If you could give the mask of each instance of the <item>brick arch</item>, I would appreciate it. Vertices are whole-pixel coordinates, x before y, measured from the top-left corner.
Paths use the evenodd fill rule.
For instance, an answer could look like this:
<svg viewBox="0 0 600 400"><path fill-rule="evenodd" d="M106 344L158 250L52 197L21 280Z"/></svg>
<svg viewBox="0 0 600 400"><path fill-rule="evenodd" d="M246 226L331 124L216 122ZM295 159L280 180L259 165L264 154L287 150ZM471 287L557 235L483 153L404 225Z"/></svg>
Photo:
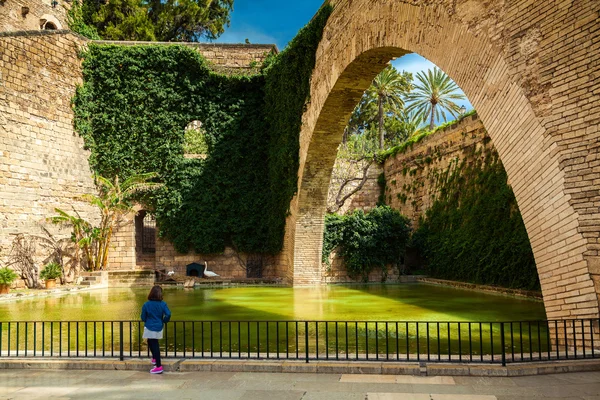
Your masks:
<svg viewBox="0 0 600 400"><path fill-rule="evenodd" d="M283 263L287 264L287 279L295 285L319 283L323 225L328 184L343 129L353 108L375 75L393 58L411 52L417 52L438 65L458 83L478 112L501 157L517 199L532 245L540 278L548 318L598 317L598 294L600 210L600 179L593 179L593 170L598 176L599 145L598 118L592 105L569 113L576 105L594 103L593 82L568 73L571 65L591 73L600 71L600 65L589 55L581 54L575 43L557 35L559 29L571 29L570 34L576 35L579 30L587 34L574 37L589 38L588 49L600 53L598 42L599 30L593 29L600 7L592 1L583 1L567 10L544 6L547 2L539 2L524 9L495 2L489 6L466 1L337 0L317 53L317 60L311 84L310 102L304 116L300 140L299 190L292 203L287 226ZM590 87L583 92L574 79ZM562 70L572 84L554 72ZM546 15L541 23L539 15Z"/></svg>

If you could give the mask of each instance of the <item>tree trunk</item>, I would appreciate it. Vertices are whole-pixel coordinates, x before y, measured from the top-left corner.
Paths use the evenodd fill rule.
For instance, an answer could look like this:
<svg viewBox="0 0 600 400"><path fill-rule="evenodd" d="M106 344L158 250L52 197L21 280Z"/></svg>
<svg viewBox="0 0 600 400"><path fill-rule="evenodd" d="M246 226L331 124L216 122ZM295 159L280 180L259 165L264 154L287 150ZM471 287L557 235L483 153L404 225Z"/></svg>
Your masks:
<svg viewBox="0 0 600 400"><path fill-rule="evenodd" d="M383 119L384 121L383 114L383 100L381 95L379 95L378 99L378 103L379 125L379 146L380 150L384 150L384 140Z"/></svg>
<svg viewBox="0 0 600 400"><path fill-rule="evenodd" d="M431 111L430 119L430 123L429 127L430 131L434 129L435 125L434 124L434 118L435 104L432 104Z"/></svg>

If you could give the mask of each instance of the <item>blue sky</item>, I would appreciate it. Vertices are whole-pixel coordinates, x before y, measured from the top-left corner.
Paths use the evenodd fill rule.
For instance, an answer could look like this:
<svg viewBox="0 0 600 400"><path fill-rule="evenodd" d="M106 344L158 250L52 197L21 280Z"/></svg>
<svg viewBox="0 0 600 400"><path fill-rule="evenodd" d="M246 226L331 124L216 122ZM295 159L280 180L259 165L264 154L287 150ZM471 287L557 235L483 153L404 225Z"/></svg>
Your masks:
<svg viewBox="0 0 600 400"><path fill-rule="evenodd" d="M324 0L235 0L230 26L216 42L225 43L244 43L246 39L255 44L276 44L281 51L303 26L307 24L322 4ZM414 52L391 62L397 69L411 72L415 76L417 72L433 68L434 64ZM467 100L457 102L468 110L472 109L471 104Z"/></svg>

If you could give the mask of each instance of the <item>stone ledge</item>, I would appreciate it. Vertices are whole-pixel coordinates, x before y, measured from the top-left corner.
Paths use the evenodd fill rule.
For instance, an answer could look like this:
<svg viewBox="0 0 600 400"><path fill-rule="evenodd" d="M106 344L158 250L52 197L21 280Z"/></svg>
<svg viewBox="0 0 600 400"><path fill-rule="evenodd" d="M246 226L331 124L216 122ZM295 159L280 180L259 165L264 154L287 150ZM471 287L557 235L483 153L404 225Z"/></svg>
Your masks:
<svg viewBox="0 0 600 400"><path fill-rule="evenodd" d="M600 371L600 359L591 360L561 361L551 363L511 364L505 367L499 365L434 363L358 362L312 361L308 363L301 360L249 360L181 359L177 360L169 359L163 362L166 372L192 372L196 371L305 373L362 374L403 375L452 376L465 376L506 377L578 372ZM0 369L44 369L67 370L122 370L145 371L151 368L149 360L131 359L120 361L116 358L98 359L26 359L6 358L0 360Z"/></svg>
<svg viewBox="0 0 600 400"><path fill-rule="evenodd" d="M455 281L431 278L422 276L418 276L416 279L418 282L435 285L452 287L461 289L465 289L505 295L524 297L540 300L543 299L542 293L537 291L531 291L516 289L505 288L497 286L481 285L472 283Z"/></svg>

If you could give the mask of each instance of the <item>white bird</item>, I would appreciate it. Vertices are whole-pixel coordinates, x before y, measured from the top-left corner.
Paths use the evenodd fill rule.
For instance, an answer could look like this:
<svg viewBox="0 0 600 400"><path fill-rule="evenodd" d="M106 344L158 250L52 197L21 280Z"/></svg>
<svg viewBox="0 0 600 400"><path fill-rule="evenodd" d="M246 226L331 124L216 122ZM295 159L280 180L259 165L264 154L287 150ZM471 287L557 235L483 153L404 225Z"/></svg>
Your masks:
<svg viewBox="0 0 600 400"><path fill-rule="evenodd" d="M205 260L205 267L204 276L209 277L218 277L219 275L213 272L208 270L208 264Z"/></svg>
<svg viewBox="0 0 600 400"><path fill-rule="evenodd" d="M176 273L172 270L168 272L167 275L170 276L174 275Z"/></svg>

